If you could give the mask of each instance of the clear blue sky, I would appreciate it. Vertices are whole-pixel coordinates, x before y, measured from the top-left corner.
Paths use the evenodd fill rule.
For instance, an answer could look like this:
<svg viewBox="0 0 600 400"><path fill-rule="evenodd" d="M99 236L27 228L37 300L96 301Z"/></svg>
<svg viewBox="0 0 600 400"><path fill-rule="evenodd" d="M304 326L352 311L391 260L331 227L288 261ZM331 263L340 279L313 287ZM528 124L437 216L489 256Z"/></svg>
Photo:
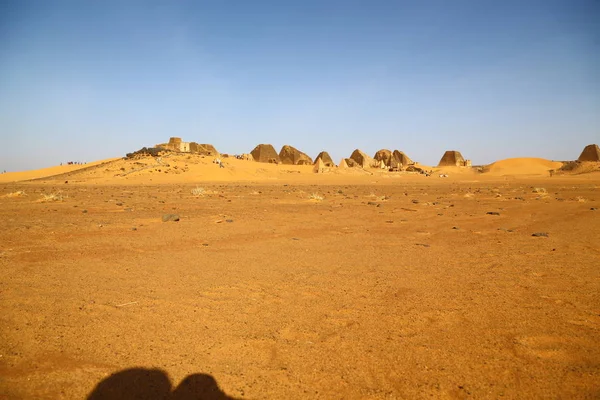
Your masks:
<svg viewBox="0 0 600 400"><path fill-rule="evenodd" d="M446 149L457 149L477 165L508 157L533 156L555 159L575 159L587 143L600 143L600 0L446 0L378 1L326 0L100 1L0 1L0 170L23 170L53 165L70 160L88 161L116 156L178 136L187 141L214 144L221 152L248 153L256 144L293 145L313 156L325 149L337 160L359 147L371 155L380 148L399 149L422 163L436 164Z"/></svg>

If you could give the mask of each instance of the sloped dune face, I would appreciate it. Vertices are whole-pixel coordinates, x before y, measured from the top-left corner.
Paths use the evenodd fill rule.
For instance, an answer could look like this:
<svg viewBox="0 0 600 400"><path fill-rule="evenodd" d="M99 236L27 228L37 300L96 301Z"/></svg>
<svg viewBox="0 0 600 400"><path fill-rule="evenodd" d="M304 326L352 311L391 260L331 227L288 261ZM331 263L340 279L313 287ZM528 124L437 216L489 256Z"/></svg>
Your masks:
<svg viewBox="0 0 600 400"><path fill-rule="evenodd" d="M500 160L485 167L484 172L494 175L547 175L550 170L557 170L562 166L562 162L558 162L540 158L509 158L511 159Z"/></svg>
<svg viewBox="0 0 600 400"><path fill-rule="evenodd" d="M121 158L110 158L112 159L99 160L94 162L73 164L64 163L61 165L50 167L34 170L3 173L5 174L0 174L0 183L23 181L38 179L49 177L92 168L100 165L107 164L120 159Z"/></svg>

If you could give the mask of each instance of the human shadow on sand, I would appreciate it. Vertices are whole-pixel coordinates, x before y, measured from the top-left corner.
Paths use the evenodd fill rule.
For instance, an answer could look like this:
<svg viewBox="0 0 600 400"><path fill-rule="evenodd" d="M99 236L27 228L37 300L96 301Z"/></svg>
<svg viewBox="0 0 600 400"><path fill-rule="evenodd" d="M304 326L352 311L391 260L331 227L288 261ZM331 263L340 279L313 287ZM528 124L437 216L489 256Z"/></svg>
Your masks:
<svg viewBox="0 0 600 400"><path fill-rule="evenodd" d="M213 377L207 374L193 374L186 377L177 387L173 388L167 373L159 369L132 368L117 372L100 382L88 396L87 400L116 400L133 399L160 400L236 400L222 391Z"/></svg>

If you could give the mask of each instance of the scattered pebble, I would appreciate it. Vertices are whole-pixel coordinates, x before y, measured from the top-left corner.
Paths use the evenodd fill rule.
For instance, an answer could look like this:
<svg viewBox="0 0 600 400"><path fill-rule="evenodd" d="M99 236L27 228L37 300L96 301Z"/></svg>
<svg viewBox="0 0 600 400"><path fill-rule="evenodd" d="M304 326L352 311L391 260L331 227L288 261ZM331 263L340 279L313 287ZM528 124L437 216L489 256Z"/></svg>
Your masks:
<svg viewBox="0 0 600 400"><path fill-rule="evenodd" d="M227 219L225 222L229 223L233 223L234 222L233 219Z"/></svg>
<svg viewBox="0 0 600 400"><path fill-rule="evenodd" d="M116 204L117 206L121 206L124 204L121 202L117 202Z"/></svg>
<svg viewBox="0 0 600 400"><path fill-rule="evenodd" d="M82 213L88 213L88 211L89 210L86 209L82 210Z"/></svg>
<svg viewBox="0 0 600 400"><path fill-rule="evenodd" d="M544 232L538 232L534 233L530 236L537 237L547 237L549 236L548 233Z"/></svg>
<svg viewBox="0 0 600 400"><path fill-rule="evenodd" d="M415 245L424 247L428 248L431 246L428 244L416 243Z"/></svg>
<svg viewBox="0 0 600 400"><path fill-rule="evenodd" d="M137 231L137 228L136 227L132 227L131 230L133 231Z"/></svg>
<svg viewBox="0 0 600 400"><path fill-rule="evenodd" d="M179 221L180 219L179 215L177 214L164 214L162 218L163 223L164 222L173 221Z"/></svg>
<svg viewBox="0 0 600 400"><path fill-rule="evenodd" d="M451 228L454 230L458 230L459 228L455 226Z"/></svg>
<svg viewBox="0 0 600 400"><path fill-rule="evenodd" d="M498 212L493 211L489 211L485 214L490 215L494 215L498 216L501 214Z"/></svg>
<svg viewBox="0 0 600 400"><path fill-rule="evenodd" d="M591 211L595 211L598 209L594 207L591 207L590 209Z"/></svg>

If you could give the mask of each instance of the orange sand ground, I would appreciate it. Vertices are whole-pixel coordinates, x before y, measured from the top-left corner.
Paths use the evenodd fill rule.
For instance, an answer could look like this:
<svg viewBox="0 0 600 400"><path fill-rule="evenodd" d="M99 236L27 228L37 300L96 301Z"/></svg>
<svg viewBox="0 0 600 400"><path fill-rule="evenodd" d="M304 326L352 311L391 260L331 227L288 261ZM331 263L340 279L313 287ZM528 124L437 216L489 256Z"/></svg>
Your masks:
<svg viewBox="0 0 600 400"><path fill-rule="evenodd" d="M184 390L204 390L208 398L286 399L471 398L600 398L600 383L600 173L548 176L551 161L535 159L505 160L489 167L487 174L464 168L435 169L432 176L355 169L314 175L310 166L280 166L228 159L221 170L206 157L175 155L163 158L160 166L151 158L135 161L117 159L78 170L41 171L27 175L0 174L0 219L0 399L82 399L94 392L118 399L115 390L125 390L124 399L149 387L155 398L177 386L175 398L193 399ZM161 222L162 215L177 212L180 222ZM155 371L128 371L111 379L109 375L131 368L147 368ZM534 232L546 232L549 237L531 237ZM192 195L192 190L202 187L203 195ZM24 177L42 180L13 182Z"/></svg>

